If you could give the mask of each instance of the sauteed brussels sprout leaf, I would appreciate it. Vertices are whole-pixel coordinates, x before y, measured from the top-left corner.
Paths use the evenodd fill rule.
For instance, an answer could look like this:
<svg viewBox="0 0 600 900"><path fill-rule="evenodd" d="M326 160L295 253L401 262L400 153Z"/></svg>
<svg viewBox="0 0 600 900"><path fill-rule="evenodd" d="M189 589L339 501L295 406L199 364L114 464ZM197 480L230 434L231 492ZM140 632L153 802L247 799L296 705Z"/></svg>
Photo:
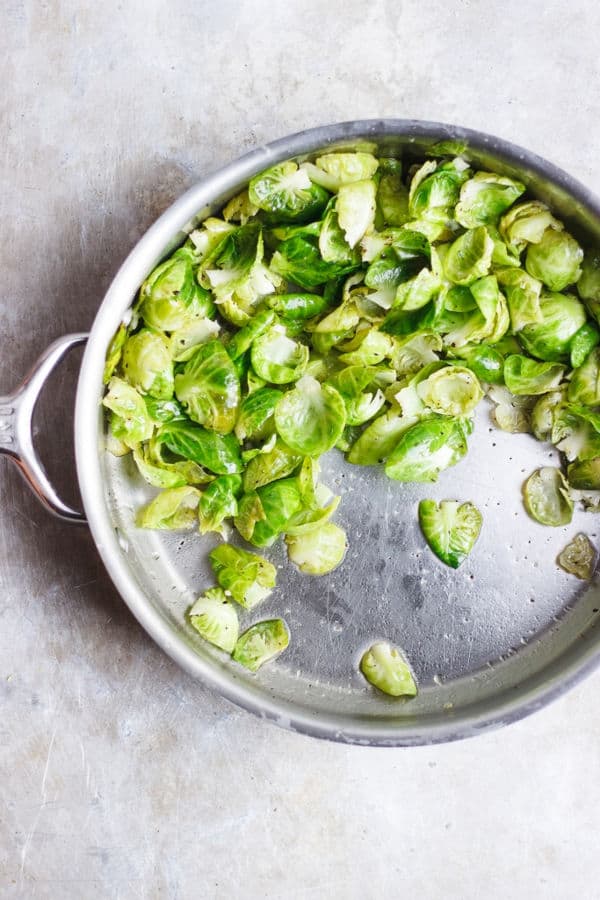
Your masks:
<svg viewBox="0 0 600 900"><path fill-rule="evenodd" d="M112 339L107 350L103 379L104 384L108 384L121 359L123 348L127 340L128 334L127 325L121 324Z"/></svg>
<svg viewBox="0 0 600 900"><path fill-rule="evenodd" d="M600 349L594 349L588 356L585 362L579 367L574 370L568 390L568 396L570 401L592 406L600 404Z"/></svg>
<svg viewBox="0 0 600 900"><path fill-rule="evenodd" d="M120 440L131 448L142 442L149 440L154 432L154 424L142 396L131 386L121 378L113 376L108 384L108 389L102 404L112 412L111 423L111 431L114 437Z"/></svg>
<svg viewBox="0 0 600 900"><path fill-rule="evenodd" d="M583 365L593 349L600 343L600 333L595 325L587 321L573 337L570 347L570 363L572 368L575 369Z"/></svg>
<svg viewBox="0 0 600 900"><path fill-rule="evenodd" d="M238 514L237 496L241 493L242 479L239 475L221 475L216 478L203 490L199 504L199 525L201 533L216 532L224 536L227 520Z"/></svg>
<svg viewBox="0 0 600 900"><path fill-rule="evenodd" d="M475 374L468 369L458 366L448 366L434 372L425 380L418 384L417 393L425 405L435 413L447 416L457 416L466 415L473 411L483 396L483 391Z"/></svg>
<svg viewBox="0 0 600 900"><path fill-rule="evenodd" d="M327 203L329 195L321 186L311 181L305 169L301 168L294 162L284 162L256 176L250 181L248 195L250 203L272 215L275 221L284 222L303 222L317 219Z"/></svg>
<svg viewBox="0 0 600 900"><path fill-rule="evenodd" d="M528 273L542 282L552 291L561 291L567 286L576 282L581 274L580 264L583 258L583 251L573 237L564 230L559 231L552 227L548 227L539 242L530 244L527 251L525 265Z"/></svg>
<svg viewBox="0 0 600 900"><path fill-rule="evenodd" d="M305 375L297 382L296 387L283 394L276 407L274 415L277 432L287 445L303 456L319 456L332 448L338 441L346 423L346 408L343 399L336 389L328 385L322 385L312 376Z"/></svg>
<svg viewBox="0 0 600 900"><path fill-rule="evenodd" d="M347 546L346 532L334 523L327 522L307 532L297 535L288 534L286 541L289 559L304 573L314 575L323 575L332 571L342 562Z"/></svg>
<svg viewBox="0 0 600 900"><path fill-rule="evenodd" d="M560 470L552 467L543 467L532 474L524 485L524 494L525 506L532 518L544 525L557 526L568 524L572 520L573 502L569 493L568 486Z"/></svg>
<svg viewBox="0 0 600 900"><path fill-rule="evenodd" d="M470 502L462 503L455 501L445 500L438 504L435 500L422 500L419 505L419 522L424 536L431 549L449 567L458 568L470 552L478 538L482 523L482 516L478 509Z"/></svg>
<svg viewBox="0 0 600 900"><path fill-rule="evenodd" d="M134 387L143 393L158 400L169 400L173 395L174 388L173 363L165 335L143 328L135 334L129 337L124 345L121 365L126 378Z"/></svg>
<svg viewBox="0 0 600 900"><path fill-rule="evenodd" d="M531 476L524 487L526 509L538 521L552 526L570 522L575 498L590 506L590 492L600 488L600 249L581 246L546 205L526 194L526 185L502 173L476 171L459 155L467 148L447 142L433 149L426 160L379 158L368 150L328 152L312 160L280 162L251 179L249 186L191 233L188 241L147 275L126 325L121 325L108 348L104 377L110 453L124 457L158 493L137 515L140 527L166 529L192 528L225 537L231 524L248 543L265 548L284 536L290 558L304 573L325 574L343 561L346 534L330 520L340 500L317 481L319 455L337 448L351 465L382 465L391 480L430 482L465 456L474 413L485 394L495 404L494 419L500 428L552 442L567 462L568 485L559 469L544 467ZM261 557L223 543L210 554L219 586L203 595L190 612L190 621L204 636L253 670L288 644L288 631L281 619L255 624L237 640L237 615L226 596L248 609L271 591L276 571ZM422 501L418 514L426 540L445 563L458 567L477 537L482 517L471 503ZM378 643L363 657L362 672L382 690L416 692L413 679L396 649Z"/></svg>
<svg viewBox="0 0 600 900"><path fill-rule="evenodd" d="M414 697L417 693L417 688L413 674L398 649L385 642L377 642L363 654L360 663L360 669L367 681L384 693L396 697Z"/></svg>
<svg viewBox="0 0 600 900"><path fill-rule="evenodd" d="M238 616L234 606L228 599L224 591L220 588L211 588L198 598L189 611L190 622L203 638L217 647L230 653L234 650L238 638L239 628Z"/></svg>
<svg viewBox="0 0 600 900"><path fill-rule="evenodd" d="M187 421L174 421L162 426L156 439L164 444L176 457L187 459L192 461L216 474L233 474L241 472L243 468L239 445L235 438L231 435L222 435Z"/></svg>
<svg viewBox="0 0 600 900"><path fill-rule="evenodd" d="M525 186L521 183L497 174L485 172L479 172L461 186L460 197L455 209L455 216L458 222L465 228L473 228L479 225L496 224L501 214L511 206L525 191Z"/></svg>
<svg viewBox="0 0 600 900"><path fill-rule="evenodd" d="M275 567L261 556L244 550L226 543L217 546L209 555L210 561L219 585L232 596L234 600L246 609L251 609L266 598L271 593L276 581L276 572Z"/></svg>
<svg viewBox="0 0 600 900"><path fill-rule="evenodd" d="M191 420L222 434L227 434L232 431L235 425L240 401L240 381L233 362L221 343L215 339L201 345L184 365L180 373L175 376L175 392L178 400Z"/></svg>
<svg viewBox="0 0 600 900"><path fill-rule="evenodd" d="M558 364L538 362L520 354L513 354L505 358L504 365L504 380L507 388L513 395L539 395L555 390L560 384L565 373L565 367Z"/></svg>
<svg viewBox="0 0 600 900"><path fill-rule="evenodd" d="M196 320L206 317L211 317L214 310L214 302L209 291L200 286L195 275L193 254L182 248L154 270L142 286L139 301L139 313L146 326L157 330L171 333L187 327Z"/></svg>
<svg viewBox="0 0 600 900"><path fill-rule="evenodd" d="M137 524L143 528L166 530L183 530L191 528L196 524L198 507L201 494L199 490L190 486L184 486L164 490L159 494L147 505L138 512Z"/></svg>
<svg viewBox="0 0 600 900"><path fill-rule="evenodd" d="M289 633L285 622L280 619L274 619L257 623L245 631L238 639L233 650L232 656L234 660L252 672L256 672L263 664L281 653L289 645Z"/></svg>
<svg viewBox="0 0 600 900"><path fill-rule="evenodd" d="M579 330L586 322L586 312L580 301L573 294L547 293L542 292L540 303L541 318L538 322L526 325L519 333L518 337L524 348L531 356L548 361L561 361L568 358L571 342Z"/></svg>
<svg viewBox="0 0 600 900"><path fill-rule="evenodd" d="M322 155L316 159L316 166L329 176L329 182L332 190L338 190L343 185L371 178L377 170L379 162L372 154L364 152L340 152Z"/></svg>
<svg viewBox="0 0 600 900"><path fill-rule="evenodd" d="M437 481L440 472L457 463L467 452L466 436L472 431L472 424L469 420L457 419L436 415L428 418L410 427L400 438L385 465L385 473L394 480L409 482L430 482Z"/></svg>

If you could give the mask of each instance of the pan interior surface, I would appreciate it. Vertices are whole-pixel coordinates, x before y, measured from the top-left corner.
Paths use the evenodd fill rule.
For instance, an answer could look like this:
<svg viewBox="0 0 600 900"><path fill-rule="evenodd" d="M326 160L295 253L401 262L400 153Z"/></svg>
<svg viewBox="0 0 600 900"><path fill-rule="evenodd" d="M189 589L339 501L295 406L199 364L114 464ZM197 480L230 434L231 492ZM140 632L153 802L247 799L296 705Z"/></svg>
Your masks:
<svg viewBox="0 0 600 900"><path fill-rule="evenodd" d="M517 175L528 184L530 195L546 200L577 234L596 240L599 227L595 201L586 202L582 188L525 151L464 130L418 123L373 122L319 129L270 145L211 180L154 226L136 260L134 252L117 277L98 317L84 361L77 405L78 470L91 528L110 572L134 613L165 649L192 673L205 679L231 699L288 727L335 739L383 745L418 744L466 736L534 710L593 665L597 653L600 583L584 583L558 569L555 557L576 534L584 531L597 546L600 535L597 516L577 510L569 527L547 528L530 519L523 508L522 483L535 468L559 463L554 449L528 435L504 433L493 424L489 400L479 404L467 456L432 484L400 484L387 479L381 468L351 467L337 450L324 456L321 480L343 498L334 519L348 531L349 549L342 566L325 577L302 576L288 560L281 541L264 553L278 568L277 588L262 606L240 616L242 628L260 619L282 615L291 630L290 647L279 659L252 676L202 640L187 623L186 612L197 595L214 583L207 552L220 540L216 536L143 531L135 527L135 513L154 493L135 471L131 458L115 459L102 450L102 424L98 409L102 360L113 329L133 299L133 290L154 263L168 252L195 223L187 214L195 201L201 217L237 192L252 173L280 159L311 154L327 148L374 143L378 152L418 158L435 141L454 139L466 143L462 155L478 167ZM423 498L471 501L483 512L484 524L476 547L458 570L447 569L430 551L418 529L417 504ZM401 646L417 675L419 697L406 703L383 696L367 685L357 670L361 653L378 638ZM100 452L90 452L94 428Z"/></svg>

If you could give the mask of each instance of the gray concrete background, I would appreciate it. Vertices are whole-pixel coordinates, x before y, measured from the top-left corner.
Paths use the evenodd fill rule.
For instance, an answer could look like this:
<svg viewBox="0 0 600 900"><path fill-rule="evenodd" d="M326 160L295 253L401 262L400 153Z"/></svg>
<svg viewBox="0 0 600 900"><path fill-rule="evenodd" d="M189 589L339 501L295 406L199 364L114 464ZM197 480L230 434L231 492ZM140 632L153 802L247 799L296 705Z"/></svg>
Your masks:
<svg viewBox="0 0 600 900"><path fill-rule="evenodd" d="M182 674L145 636L112 588L85 529L72 529L48 518L5 460L0 475L0 897L43 898L365 898L597 898L597 830L600 823L600 674L528 721L469 742L437 748L390 751L329 745L286 733L240 712ZM9 390L48 341L66 331L86 329L119 263L159 212L198 177L264 140L327 121L388 115L448 121L486 130L531 147L600 192L600 72L597 53L600 7L589 3L410 0L302 0L78 2L5 1L0 10L1 129L0 254L0 393ZM38 417L39 435L58 483L73 494L69 432L74 360L54 379Z"/></svg>

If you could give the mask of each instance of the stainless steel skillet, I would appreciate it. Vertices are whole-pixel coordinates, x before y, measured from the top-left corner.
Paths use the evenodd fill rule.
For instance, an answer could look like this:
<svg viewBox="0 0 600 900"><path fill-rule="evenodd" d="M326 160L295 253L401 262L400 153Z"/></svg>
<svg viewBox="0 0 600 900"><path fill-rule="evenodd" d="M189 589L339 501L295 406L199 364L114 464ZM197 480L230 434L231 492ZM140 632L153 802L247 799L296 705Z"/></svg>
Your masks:
<svg viewBox="0 0 600 900"><path fill-rule="evenodd" d="M204 218L242 188L253 174L282 159L311 155L322 150L372 144L379 153L418 157L440 140L464 143L463 155L479 167L516 175L528 185L531 194L546 201L586 243L600 242L600 202L568 175L528 151L478 132L441 124L387 119L329 125L293 135L256 150L200 182L177 201L143 237L115 277L92 326L79 376L75 422L77 470L87 521L107 569L127 604L146 630L181 666L239 705L296 731L351 743L394 746L434 743L465 737L507 723L534 711L575 683L600 660L600 585L585 585L556 568L555 557L572 536L582 530L598 543L597 516L578 512L569 528L547 529L529 519L522 508L521 485L526 475L555 455L551 448L525 435L509 435L494 428L483 404L467 457L434 485L404 485L388 481L381 471L350 467L335 450L327 456L322 479L343 496L336 518L348 531L351 546L344 564L329 576L315 579L298 574L278 546L269 555L280 567L277 590L260 610L260 618L283 614L293 635L289 650L274 664L251 676L204 643L186 624L184 613L196 594L212 582L206 558L213 541L195 535L165 535L135 529L134 512L150 493L125 461L105 454L101 408L103 362L108 343L148 272ZM59 500L39 464L31 438L31 412L46 376L70 346L85 340L85 335L68 335L51 346L25 387L10 397L0 398L0 452L10 453L51 511L72 522L84 518ZM484 514L484 529L473 553L459 571L448 570L428 551L418 530L416 506L424 496L475 501ZM386 638L403 647L419 678L420 697L406 704L375 694L356 672L361 650L376 638Z"/></svg>

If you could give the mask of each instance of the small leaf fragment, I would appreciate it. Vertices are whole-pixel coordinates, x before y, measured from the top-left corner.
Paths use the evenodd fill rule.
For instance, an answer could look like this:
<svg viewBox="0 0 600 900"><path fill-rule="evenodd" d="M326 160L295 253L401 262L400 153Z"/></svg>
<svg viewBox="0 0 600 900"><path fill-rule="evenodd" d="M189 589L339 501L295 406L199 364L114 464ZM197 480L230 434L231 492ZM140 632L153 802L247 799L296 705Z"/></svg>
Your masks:
<svg viewBox="0 0 600 900"><path fill-rule="evenodd" d="M590 581L595 570L597 555L596 550L586 535L581 532L563 549L557 558L558 565L566 572L573 575L582 580Z"/></svg>

